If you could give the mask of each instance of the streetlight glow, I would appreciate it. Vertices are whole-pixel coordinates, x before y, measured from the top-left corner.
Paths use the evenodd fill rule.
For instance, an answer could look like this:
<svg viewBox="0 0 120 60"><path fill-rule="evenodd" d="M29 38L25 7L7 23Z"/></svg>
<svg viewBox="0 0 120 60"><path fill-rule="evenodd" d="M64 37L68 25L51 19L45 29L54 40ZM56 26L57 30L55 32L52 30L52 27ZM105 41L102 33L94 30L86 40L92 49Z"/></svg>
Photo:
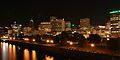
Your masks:
<svg viewBox="0 0 120 60"><path fill-rule="evenodd" d="M95 47L95 46L92 42L91 47Z"/></svg>

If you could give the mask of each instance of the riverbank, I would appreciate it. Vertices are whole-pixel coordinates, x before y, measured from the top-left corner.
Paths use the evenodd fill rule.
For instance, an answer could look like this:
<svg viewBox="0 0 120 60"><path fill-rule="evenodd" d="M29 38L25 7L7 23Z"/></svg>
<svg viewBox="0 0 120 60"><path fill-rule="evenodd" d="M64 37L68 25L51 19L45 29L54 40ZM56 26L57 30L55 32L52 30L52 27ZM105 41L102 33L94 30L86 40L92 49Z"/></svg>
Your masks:
<svg viewBox="0 0 120 60"><path fill-rule="evenodd" d="M44 52L48 52L54 54L58 54L69 57L80 59L84 59L84 60L88 59L97 60L114 60L112 59L116 60L119 60L120 58L120 56L116 56L105 54L101 54L93 52L90 52L82 51L82 49L79 50L71 47L63 46L58 46L55 44L40 44L35 42L31 42L19 40L0 40L2 42L7 42L13 44L18 45L22 47L26 46L32 48L44 51Z"/></svg>

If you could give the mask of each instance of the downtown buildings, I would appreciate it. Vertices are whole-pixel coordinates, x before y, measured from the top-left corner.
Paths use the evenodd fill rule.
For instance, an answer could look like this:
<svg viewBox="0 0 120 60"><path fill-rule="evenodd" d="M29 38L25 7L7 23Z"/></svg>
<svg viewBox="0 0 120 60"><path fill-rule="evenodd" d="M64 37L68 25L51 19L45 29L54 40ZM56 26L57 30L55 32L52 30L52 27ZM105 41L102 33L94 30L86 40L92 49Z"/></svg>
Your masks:
<svg viewBox="0 0 120 60"><path fill-rule="evenodd" d="M110 12L110 16L111 28L111 37L118 38L116 37L120 37L120 10L114 10L116 11L112 11Z"/></svg>
<svg viewBox="0 0 120 60"><path fill-rule="evenodd" d="M109 21L104 25L91 26L90 19L91 18L83 18L79 20L80 22L79 26L75 27L76 26L69 21L65 21L63 17L63 19L59 19L59 18L53 16L51 17L50 18L48 22L40 22L40 25L39 23L38 28L35 28L34 25L35 24L32 18L29 22L29 25L27 26L21 27L23 28L17 27L19 28L14 27L14 24L12 29L17 32L16 28L17 29L22 30L22 31L24 34L25 35L33 35L38 34L40 35L45 34L56 35L61 33L62 31L66 31L77 32L86 36L88 36L90 34L98 34L102 37L106 38L107 37L114 37L112 38L116 37L120 37L120 10L116 10L118 11L111 11L110 14L110 21ZM11 33L10 31L12 30L9 30L9 33Z"/></svg>
<svg viewBox="0 0 120 60"><path fill-rule="evenodd" d="M62 31L67 31L71 30L71 22L70 21L66 21L63 19L57 19L57 18L52 16L51 18L50 16L50 22L41 22L38 28L40 32L40 34L47 34L56 35L61 34Z"/></svg>

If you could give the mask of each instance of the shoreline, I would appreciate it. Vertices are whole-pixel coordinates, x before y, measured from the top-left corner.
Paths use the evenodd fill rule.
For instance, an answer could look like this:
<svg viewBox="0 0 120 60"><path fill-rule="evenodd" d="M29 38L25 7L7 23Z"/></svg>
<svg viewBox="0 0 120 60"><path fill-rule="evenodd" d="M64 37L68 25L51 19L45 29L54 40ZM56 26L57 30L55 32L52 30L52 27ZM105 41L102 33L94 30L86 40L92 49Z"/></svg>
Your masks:
<svg viewBox="0 0 120 60"><path fill-rule="evenodd" d="M49 52L55 54L63 55L63 56L75 58L80 59L88 59L89 58L94 60L98 59L96 60L102 60L100 59L104 60L102 59L107 60L111 60L115 59L116 60L120 59L120 56L114 56L106 54L101 54L88 52L75 50L62 48L58 47L53 45L54 46L48 46L43 44L39 44L34 42L20 41L21 40L17 41L19 40L4 40L6 41L0 40L2 42L6 42L17 45L22 47L26 46L27 47L33 48L37 48L42 51L47 52Z"/></svg>

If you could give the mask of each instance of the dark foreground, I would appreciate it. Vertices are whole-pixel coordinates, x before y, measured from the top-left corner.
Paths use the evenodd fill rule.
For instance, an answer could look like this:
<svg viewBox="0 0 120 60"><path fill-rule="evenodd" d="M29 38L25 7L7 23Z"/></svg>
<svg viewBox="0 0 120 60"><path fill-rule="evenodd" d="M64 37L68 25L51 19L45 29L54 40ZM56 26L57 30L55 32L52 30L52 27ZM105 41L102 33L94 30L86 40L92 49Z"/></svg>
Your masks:
<svg viewBox="0 0 120 60"><path fill-rule="evenodd" d="M35 49L30 47L24 46L26 47L21 47L17 45L12 44L3 42L1 42L0 47L1 47L0 50L0 60L70 60L68 59L73 60L74 60L74 59L67 57L66 57L59 55L52 54L48 52L44 52L37 49Z"/></svg>
<svg viewBox="0 0 120 60"><path fill-rule="evenodd" d="M0 47L1 45L0 56L1 59L0 60L31 60L29 59L34 60L119 60L120 57L113 56L109 55L99 54L94 53L82 52L68 49L60 48L51 46L47 46L34 44L25 43L13 41L5 41L8 43L2 42L1 41Z"/></svg>

